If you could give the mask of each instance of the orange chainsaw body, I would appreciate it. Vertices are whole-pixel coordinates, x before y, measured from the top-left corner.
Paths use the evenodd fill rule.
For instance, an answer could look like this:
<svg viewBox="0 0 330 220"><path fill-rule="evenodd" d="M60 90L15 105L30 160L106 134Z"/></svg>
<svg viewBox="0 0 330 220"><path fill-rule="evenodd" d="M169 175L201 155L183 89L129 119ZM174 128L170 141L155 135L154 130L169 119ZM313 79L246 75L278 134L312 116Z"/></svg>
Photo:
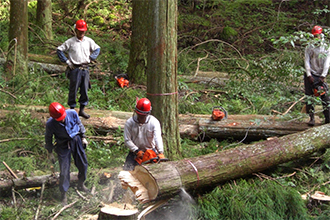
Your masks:
<svg viewBox="0 0 330 220"><path fill-rule="evenodd" d="M212 119L216 121L220 121L220 120L228 118L227 117L227 112L221 107L214 107L212 111Z"/></svg>
<svg viewBox="0 0 330 220"><path fill-rule="evenodd" d="M129 85L129 81L123 77L118 77L117 79L116 77L117 83L121 88L126 87L130 86Z"/></svg>
<svg viewBox="0 0 330 220"><path fill-rule="evenodd" d="M144 152L142 160L141 158L137 158L135 159L140 165L143 164L149 163L152 162L156 163L158 161L158 157L155 151L151 149L148 149Z"/></svg>

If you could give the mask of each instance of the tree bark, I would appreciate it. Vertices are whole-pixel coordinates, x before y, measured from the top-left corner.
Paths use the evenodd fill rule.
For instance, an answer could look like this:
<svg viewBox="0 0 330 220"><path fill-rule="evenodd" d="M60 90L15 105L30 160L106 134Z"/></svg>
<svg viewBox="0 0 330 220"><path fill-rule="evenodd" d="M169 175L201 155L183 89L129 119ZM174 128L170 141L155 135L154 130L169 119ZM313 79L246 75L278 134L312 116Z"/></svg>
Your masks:
<svg viewBox="0 0 330 220"><path fill-rule="evenodd" d="M43 35L45 39L52 40L53 40L52 27L52 9L51 0L38 0L37 3L37 13L36 20L37 24L43 32L44 35Z"/></svg>
<svg viewBox="0 0 330 220"><path fill-rule="evenodd" d="M193 158L188 158L178 161L173 161L141 166L137 166L134 171L121 171L119 175L123 187L129 186L135 194L137 199L142 203L170 196L179 192L182 188L189 192L201 188L214 186L226 181L238 178L270 168L277 165L304 157L323 148L329 147L330 141L330 124L312 128L305 131L270 140L248 145L245 145L219 152Z"/></svg>
<svg viewBox="0 0 330 220"><path fill-rule="evenodd" d="M149 1L132 0L132 27L131 46L129 60L127 71L131 82L137 84L146 85L146 81L147 75L146 76L147 58L147 48L148 30L150 19L148 16L149 14Z"/></svg>
<svg viewBox="0 0 330 220"><path fill-rule="evenodd" d="M178 117L178 102L177 69L177 0L155 0L149 2L150 6L150 10L151 24L149 25L148 50L147 87L147 96L151 101L153 108L152 114L156 116L161 123L162 128L165 154L170 159L179 159L181 156L181 148Z"/></svg>
<svg viewBox="0 0 330 220"><path fill-rule="evenodd" d="M26 74L28 70L27 65L28 55L27 57L28 51L28 0L23 0L19 1L15 0L10 0L10 12L9 41L9 47L7 57L6 70L9 77L13 76L17 73Z"/></svg>

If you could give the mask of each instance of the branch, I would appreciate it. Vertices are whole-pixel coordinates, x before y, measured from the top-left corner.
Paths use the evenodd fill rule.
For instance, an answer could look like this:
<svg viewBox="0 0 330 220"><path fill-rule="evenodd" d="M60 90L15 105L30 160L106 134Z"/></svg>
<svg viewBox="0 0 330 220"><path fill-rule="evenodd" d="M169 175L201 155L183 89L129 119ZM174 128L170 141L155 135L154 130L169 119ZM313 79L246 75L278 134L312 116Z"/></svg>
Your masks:
<svg viewBox="0 0 330 220"><path fill-rule="evenodd" d="M15 99L17 99L17 97L9 92L6 91L2 89L0 89L0 91L7 94L11 96Z"/></svg>
<svg viewBox="0 0 330 220"><path fill-rule="evenodd" d="M70 204L63 207L52 219L53 220L55 220L61 213L62 212L66 209L67 209L74 205L78 200L76 200Z"/></svg>
<svg viewBox="0 0 330 220"><path fill-rule="evenodd" d="M208 54L205 55L207 56L200 58L198 58L197 62L197 66L194 76L195 78L197 76L199 69L200 61L207 58L208 56Z"/></svg>

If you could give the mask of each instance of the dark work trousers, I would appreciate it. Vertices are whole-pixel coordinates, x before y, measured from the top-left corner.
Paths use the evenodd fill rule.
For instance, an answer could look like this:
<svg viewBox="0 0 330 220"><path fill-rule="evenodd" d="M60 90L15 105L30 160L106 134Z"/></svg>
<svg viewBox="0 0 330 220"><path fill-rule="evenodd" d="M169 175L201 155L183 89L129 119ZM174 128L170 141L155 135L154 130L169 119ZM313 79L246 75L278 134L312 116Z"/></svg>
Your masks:
<svg viewBox="0 0 330 220"><path fill-rule="evenodd" d="M85 106L87 105L89 100L88 97L88 91L90 80L89 71L88 67L86 68L76 68L70 72L69 77L70 81L69 92L68 101L68 105L73 108L76 107L76 100L78 89L80 90L80 96L79 100L80 106Z"/></svg>
<svg viewBox="0 0 330 220"><path fill-rule="evenodd" d="M61 192L65 192L69 189L70 183L70 171L71 157L71 153L74 160L75 165L78 169L78 181L83 183L86 179L87 175L87 170L88 164L87 159L80 136L76 135L71 141L69 141L67 146L62 146L64 147L58 146L55 150L56 154L57 153L60 166L60 180L59 187Z"/></svg>
<svg viewBox="0 0 330 220"><path fill-rule="evenodd" d="M135 153L130 151L127 156L126 159L123 169L123 170L127 171L131 171L134 170L135 166L139 165L135 159L136 155Z"/></svg>
<svg viewBox="0 0 330 220"><path fill-rule="evenodd" d="M326 120L329 120L329 108L330 102L329 91L327 83L324 83L324 85L326 92L324 95L320 96L320 97L322 101L323 109L323 113L325 117ZM304 78L305 94L305 95L309 96L313 96L314 95L313 86L309 81L305 74ZM306 113L314 113L314 104L312 99L307 99L306 104ZM312 75L314 79L314 81L319 80L319 77L317 76Z"/></svg>

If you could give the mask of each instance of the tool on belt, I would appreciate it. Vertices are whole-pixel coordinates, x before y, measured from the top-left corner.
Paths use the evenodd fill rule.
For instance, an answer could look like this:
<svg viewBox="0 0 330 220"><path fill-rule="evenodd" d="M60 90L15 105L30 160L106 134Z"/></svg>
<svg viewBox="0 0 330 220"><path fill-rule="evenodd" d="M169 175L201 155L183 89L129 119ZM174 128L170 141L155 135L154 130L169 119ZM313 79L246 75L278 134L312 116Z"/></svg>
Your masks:
<svg viewBox="0 0 330 220"><path fill-rule="evenodd" d="M168 161L168 159L166 158L159 158L159 157L155 151L154 149L147 149L144 153L142 158L143 159L139 158L134 159L141 165L151 163L155 163Z"/></svg>
<svg viewBox="0 0 330 220"><path fill-rule="evenodd" d="M220 106L215 106L214 108L213 106L212 113L212 119L216 121L221 121L219 120L227 119L228 114L226 110L222 107Z"/></svg>
<svg viewBox="0 0 330 220"><path fill-rule="evenodd" d="M314 96L316 96L316 97L324 95L327 91L327 90L324 84L321 80L316 80L313 85L313 88Z"/></svg>

